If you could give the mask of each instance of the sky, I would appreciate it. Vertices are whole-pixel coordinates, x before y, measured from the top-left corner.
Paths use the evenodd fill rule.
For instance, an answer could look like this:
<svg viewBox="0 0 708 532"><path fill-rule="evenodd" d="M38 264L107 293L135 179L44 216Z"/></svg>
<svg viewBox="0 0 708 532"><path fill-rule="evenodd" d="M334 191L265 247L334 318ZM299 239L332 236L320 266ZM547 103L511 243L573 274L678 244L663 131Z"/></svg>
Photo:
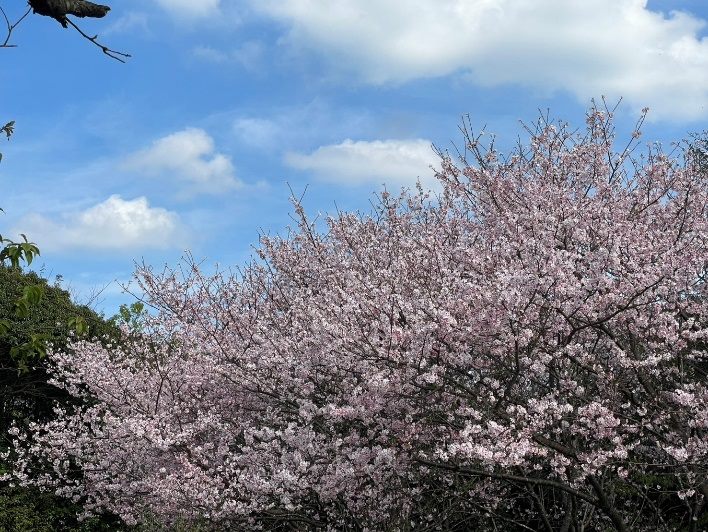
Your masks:
<svg viewBox="0 0 708 532"><path fill-rule="evenodd" d="M50 18L32 14L15 29L9 41L17 47L0 49L0 121L16 120L16 134L1 146L0 181L0 234L17 240L22 232L42 250L32 268L68 290L75 300L109 316L135 297L125 292L137 262L174 268L187 251L206 267L239 267L249 260L261 234L284 234L293 223L290 191L300 197L309 216L345 210L369 212L375 192L422 184L435 190L434 169L438 161L432 146L452 150L463 141L459 128L465 116L475 130L493 133L502 152L526 137L521 123L533 123L541 112L581 127L592 98L617 103L616 124L620 138L627 138L644 106L650 108L642 139L667 145L707 128L708 118L708 3L704 0L155 0L114 0L104 19L73 19L83 30L111 48L132 54L125 64L111 59L70 27L66 29ZM10 20L16 20L25 10L23 2L0 0Z"/></svg>

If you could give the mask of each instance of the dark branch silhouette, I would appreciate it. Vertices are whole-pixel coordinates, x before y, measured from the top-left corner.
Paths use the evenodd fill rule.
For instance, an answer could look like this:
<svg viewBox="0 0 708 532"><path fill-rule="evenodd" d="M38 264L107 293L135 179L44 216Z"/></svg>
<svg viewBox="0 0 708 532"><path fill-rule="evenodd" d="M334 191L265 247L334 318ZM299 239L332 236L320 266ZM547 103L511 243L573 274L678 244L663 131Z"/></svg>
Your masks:
<svg viewBox="0 0 708 532"><path fill-rule="evenodd" d="M2 12L3 17L5 21L7 28L7 32L6 37L4 41L0 46L8 48L11 47L16 47L16 45L10 44L9 41L11 37L13 31L31 11L31 6L15 23L11 23L7 15L2 7L0 7L0 12Z"/></svg>
<svg viewBox="0 0 708 532"><path fill-rule="evenodd" d="M69 15L81 18L102 18L112 9L105 5L97 4L84 0L28 0L29 8L16 22L12 23L2 7L0 9L7 28L5 40L0 44L0 48L17 47L9 42L13 31L27 16L30 12L55 19L65 28L70 25L83 37L101 49L105 55L124 63L127 58L131 57L130 54L111 49L98 41L98 35L90 36L68 17Z"/></svg>
<svg viewBox="0 0 708 532"><path fill-rule="evenodd" d="M110 57L119 61L125 64L125 58L129 58L132 56L130 54L114 50L113 50L102 44L97 41L98 35L95 35L92 37L88 35L82 30L72 21L69 19L65 20L72 26L85 38L93 43L93 44L102 49L103 53Z"/></svg>
<svg viewBox="0 0 708 532"><path fill-rule="evenodd" d="M41 15L48 16L55 19L65 28L67 27L67 15L73 15L82 18L87 17L98 18L102 18L110 11L110 7L103 5L96 4L83 0L29 0L29 4L35 13Z"/></svg>

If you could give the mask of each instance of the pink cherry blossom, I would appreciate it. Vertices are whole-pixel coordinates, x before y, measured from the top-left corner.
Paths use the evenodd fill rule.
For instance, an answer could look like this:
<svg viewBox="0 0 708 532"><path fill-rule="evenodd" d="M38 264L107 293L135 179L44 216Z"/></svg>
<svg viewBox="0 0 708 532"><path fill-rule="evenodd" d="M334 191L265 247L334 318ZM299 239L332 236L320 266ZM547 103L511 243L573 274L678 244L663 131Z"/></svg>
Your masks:
<svg viewBox="0 0 708 532"><path fill-rule="evenodd" d="M586 132L574 133L569 126L539 123L528 145L507 156L482 148L478 138L467 138L468 159L441 158L439 197L422 192L382 193L371 215L344 213L328 219L320 232L295 202L299 223L286 237L262 237L257 259L240 270L204 274L189 256L179 268L158 273L142 265L135 274L153 311L142 334L126 335L125 345L104 347L97 341L75 341L68 353L52 352L54 382L82 401L78 407L58 409L52 422L28 425L15 445L16 478L82 502L87 513L111 511L133 524L149 513L168 523L202 520L217 528L271 528L281 522L307 529L523 529L664 529L705 516L708 493L708 359L707 348L708 175L689 155L682 162L653 149L636 154L637 133L624 153L615 153L611 115L593 107L588 114Z"/></svg>

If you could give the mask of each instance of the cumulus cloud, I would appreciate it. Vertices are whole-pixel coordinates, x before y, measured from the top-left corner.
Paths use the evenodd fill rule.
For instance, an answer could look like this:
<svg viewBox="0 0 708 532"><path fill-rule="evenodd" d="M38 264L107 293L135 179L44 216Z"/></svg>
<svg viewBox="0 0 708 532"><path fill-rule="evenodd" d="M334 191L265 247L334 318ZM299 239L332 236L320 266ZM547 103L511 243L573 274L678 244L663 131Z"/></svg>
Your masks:
<svg viewBox="0 0 708 532"><path fill-rule="evenodd" d="M340 0L258 0L253 7L285 23L289 28L285 40L292 45L322 53L341 68L351 68L366 82L377 84L406 82L413 79L467 73L472 81L483 86L518 84L545 91L566 90L585 102L588 98L603 94L613 98L622 96L637 108L651 106L654 118L693 120L708 117L708 39L698 34L707 22L685 12L673 11L669 15L648 9L646 0L429 0Z"/></svg>
<svg viewBox="0 0 708 532"><path fill-rule="evenodd" d="M41 249L55 250L84 249L119 251L141 249L164 249L186 245L185 233L176 213L157 207L151 207L144 196L131 200L124 200L118 195L113 195L104 201L82 211L64 214L58 219L52 219L36 213L25 216L17 225L13 232L30 234L36 242L41 242Z"/></svg>
<svg viewBox="0 0 708 532"><path fill-rule="evenodd" d="M156 0L157 4L170 14L178 18L205 18L213 16L219 13L220 4L220 0Z"/></svg>
<svg viewBox="0 0 708 532"><path fill-rule="evenodd" d="M202 129L188 128L153 141L151 146L129 157L124 164L127 168L147 175L180 180L188 186L190 192L219 193L242 185L236 178L233 165L229 157L216 151L213 139Z"/></svg>
<svg viewBox="0 0 708 532"><path fill-rule="evenodd" d="M422 139L398 140L355 141L348 139L339 144L323 146L308 154L288 153L285 158L285 163L294 168L313 172L321 180L338 184L353 185L373 184L406 185L414 185L418 178L427 187L434 187L438 183L434 178L434 172L430 167L436 157L431 147L430 141Z"/></svg>

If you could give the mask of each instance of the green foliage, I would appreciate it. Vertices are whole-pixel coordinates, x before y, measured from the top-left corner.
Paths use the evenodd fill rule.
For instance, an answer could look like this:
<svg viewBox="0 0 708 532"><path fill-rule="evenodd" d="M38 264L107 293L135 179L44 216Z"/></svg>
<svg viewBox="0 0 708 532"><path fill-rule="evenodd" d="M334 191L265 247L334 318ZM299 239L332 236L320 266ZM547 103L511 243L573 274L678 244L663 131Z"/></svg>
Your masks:
<svg viewBox="0 0 708 532"><path fill-rule="evenodd" d="M74 335L89 333L97 337L119 338L120 333L118 329L87 307L74 304L66 291L57 286L50 286L46 280L31 272L25 273L13 267L0 266L0 372L0 427L5 431L12 420L20 420L51 415L52 401L64 398L63 392L46 383L46 359L48 343L57 349L66 349L69 338Z"/></svg>
<svg viewBox="0 0 708 532"><path fill-rule="evenodd" d="M0 129L0 134L4 133L6 136L8 141L14 132L14 127L15 121L11 121L7 123L1 128ZM0 153L0 162L2 159L2 153Z"/></svg>
<svg viewBox="0 0 708 532"><path fill-rule="evenodd" d="M14 120L7 123L1 128L0 129L0 133L5 133L7 137L8 141L9 140L14 131L14 124L15 124Z"/></svg>
<svg viewBox="0 0 708 532"><path fill-rule="evenodd" d="M115 339L120 335L116 326L107 322L88 307L76 305L72 302L69 293L57 286L51 286L43 279L31 272L25 273L14 267L0 266L0 364L7 368L8 360L3 356L8 353L12 360L34 366L46 355L46 344L50 341L56 348L65 348L67 338L71 335L90 335L100 337L107 334Z"/></svg>
<svg viewBox="0 0 708 532"><path fill-rule="evenodd" d="M67 394L47 383L47 344L59 349L67 349L68 340L75 335L90 335L117 340L120 336L119 328L105 320L88 307L74 304L68 292L57 286L53 286L33 272L24 272L12 266L0 265L0 449L7 449L9 445L7 430L12 422L24 424L29 420L47 419L53 415L52 408L57 402L66 404L72 401ZM52 531L56 530L83 531L120 530L117 520L109 516L80 523L75 519L80 507L64 499L27 488L5 486L0 487L0 531Z"/></svg>
<svg viewBox="0 0 708 532"><path fill-rule="evenodd" d="M7 488L0 491L0 532L53 532L57 531L76 532L96 532L121 530L120 523L116 518L105 517L88 519L82 522L77 521L76 515L81 509L77 505L48 493L42 493L35 489L23 488Z"/></svg>
<svg viewBox="0 0 708 532"><path fill-rule="evenodd" d="M132 332L140 333L143 329L144 319L148 312L144 309L144 304L138 301L131 304L132 305L121 304L118 313L109 319L109 323L113 324L117 326L122 325L127 325Z"/></svg>
<svg viewBox="0 0 708 532"><path fill-rule="evenodd" d="M22 296L15 301L14 308L16 317L21 318L28 318L30 314L30 308L38 304L41 300L44 293L43 287L41 284L25 285L22 290Z"/></svg>
<svg viewBox="0 0 708 532"><path fill-rule="evenodd" d="M0 244L7 243L0 251L0 263L4 263L8 259L14 268L20 268L20 262L24 260L28 265L31 264L35 256L40 255L38 247L33 243L28 241L26 235L22 234L24 242L17 243L9 239L4 238L0 234Z"/></svg>
<svg viewBox="0 0 708 532"><path fill-rule="evenodd" d="M69 328L74 329L79 337L85 335L88 333L88 326L84 317L76 315L78 316L73 316L68 320L68 324Z"/></svg>

